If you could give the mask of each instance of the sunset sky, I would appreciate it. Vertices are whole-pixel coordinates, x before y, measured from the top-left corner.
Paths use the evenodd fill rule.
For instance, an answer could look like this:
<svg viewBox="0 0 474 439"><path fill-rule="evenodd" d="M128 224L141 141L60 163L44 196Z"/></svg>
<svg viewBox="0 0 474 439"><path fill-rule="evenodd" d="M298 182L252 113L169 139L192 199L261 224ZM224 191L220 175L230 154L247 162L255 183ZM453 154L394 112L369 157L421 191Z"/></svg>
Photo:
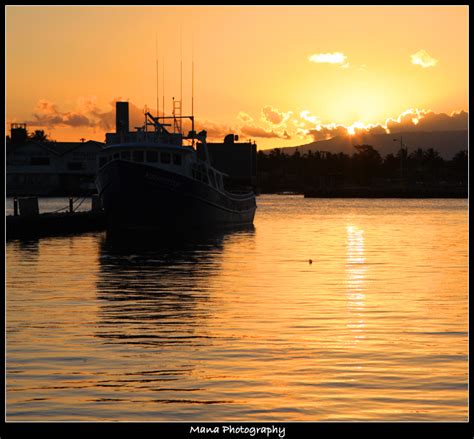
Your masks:
<svg viewBox="0 0 474 439"><path fill-rule="evenodd" d="M183 113L191 114L191 65L194 58L194 111L199 128L207 130L211 139L222 139L230 130L240 135L242 140L254 139L260 149L299 145L340 134L347 135L366 128L385 130L390 124L423 129L423 121L443 116L447 125L468 109L468 6L462 6L352 6L241 6L143 7L121 6L83 7L7 6L6 11L6 123L27 122L29 130L43 129L58 141L77 141L82 138L104 141L105 132L114 130L114 100L130 101L132 127L142 123L142 113L145 106L155 114L157 98L156 58L159 65L159 105L162 112L163 61L164 67L165 111L171 113L173 96L180 99L180 61L183 66Z"/></svg>

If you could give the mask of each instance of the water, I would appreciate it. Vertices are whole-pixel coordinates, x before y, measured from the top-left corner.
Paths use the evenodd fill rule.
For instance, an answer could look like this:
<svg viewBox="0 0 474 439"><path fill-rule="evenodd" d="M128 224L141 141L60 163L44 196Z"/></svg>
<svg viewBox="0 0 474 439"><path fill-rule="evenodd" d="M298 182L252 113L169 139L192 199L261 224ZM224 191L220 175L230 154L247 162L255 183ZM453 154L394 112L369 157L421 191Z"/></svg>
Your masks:
<svg viewBox="0 0 474 439"><path fill-rule="evenodd" d="M7 319L6 420L230 421L466 421L468 416L468 215L466 200L391 200L305 199L299 196L259 196L255 228L173 244L159 242L171 232L164 229L151 239L116 239L103 232L7 243Z"/></svg>

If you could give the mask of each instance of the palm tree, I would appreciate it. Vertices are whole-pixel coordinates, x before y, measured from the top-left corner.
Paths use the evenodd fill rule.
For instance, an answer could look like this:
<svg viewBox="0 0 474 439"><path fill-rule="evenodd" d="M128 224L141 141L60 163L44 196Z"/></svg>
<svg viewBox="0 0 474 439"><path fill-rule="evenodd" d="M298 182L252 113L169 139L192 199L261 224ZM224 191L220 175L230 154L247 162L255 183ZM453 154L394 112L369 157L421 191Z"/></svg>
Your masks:
<svg viewBox="0 0 474 439"><path fill-rule="evenodd" d="M370 184L374 177L378 176L382 163L382 159L378 151L374 149L371 145L364 144L362 145L354 145L355 150L357 151L352 157L352 161L354 176L359 184Z"/></svg>
<svg viewBox="0 0 474 439"><path fill-rule="evenodd" d="M35 130L34 133L29 136L30 140L36 141L39 142L45 142L49 141L48 135L43 131L45 130Z"/></svg>
<svg viewBox="0 0 474 439"><path fill-rule="evenodd" d="M425 170L427 174L426 177L430 180L435 181L439 179L441 169L444 163L444 161L438 152L432 148L428 148L424 153L424 160Z"/></svg>
<svg viewBox="0 0 474 439"><path fill-rule="evenodd" d="M451 167L452 178L457 181L463 184L467 184L468 178L468 150L462 150L455 154L451 161L450 167Z"/></svg>

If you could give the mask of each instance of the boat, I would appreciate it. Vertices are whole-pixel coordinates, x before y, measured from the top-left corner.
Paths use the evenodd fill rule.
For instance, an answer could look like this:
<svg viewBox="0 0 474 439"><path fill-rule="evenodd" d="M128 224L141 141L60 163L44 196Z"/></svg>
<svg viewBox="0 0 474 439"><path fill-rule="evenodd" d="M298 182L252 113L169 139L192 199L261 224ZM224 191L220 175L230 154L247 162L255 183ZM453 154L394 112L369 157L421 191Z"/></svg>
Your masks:
<svg viewBox="0 0 474 439"><path fill-rule="evenodd" d="M172 232L200 228L210 229L252 225L256 209L256 198L252 188L234 185L229 175L212 165L206 141L206 130L196 133L194 129L194 117L176 115L155 117L149 112L145 112L145 123L134 132L128 132L128 102L116 102L116 133L107 133L105 146L98 156L98 170L95 182L101 202L107 218L108 230L154 230L166 236ZM182 121L185 117L191 119L191 129L187 135L183 134ZM165 119L173 119L173 133L167 123Z"/></svg>

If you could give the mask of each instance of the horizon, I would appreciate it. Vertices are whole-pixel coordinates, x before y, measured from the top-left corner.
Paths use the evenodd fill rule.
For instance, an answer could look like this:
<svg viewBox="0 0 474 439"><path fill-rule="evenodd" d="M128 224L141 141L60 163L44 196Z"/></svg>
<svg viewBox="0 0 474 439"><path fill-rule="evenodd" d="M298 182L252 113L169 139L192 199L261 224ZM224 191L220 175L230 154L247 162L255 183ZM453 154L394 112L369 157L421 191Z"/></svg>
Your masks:
<svg viewBox="0 0 474 439"><path fill-rule="evenodd" d="M31 130L42 129L51 137L63 141L104 140L105 133L113 130L115 116L114 101L125 100L130 103L130 127L143 123L143 110L162 114L164 101L166 114L170 114L172 96L182 100L183 114L191 113L192 78L194 82L194 112L198 129L206 129L209 139L220 142L227 133L237 133L243 141L254 140L259 150L293 147L339 136L352 137L358 134L467 129L468 112L468 10L466 6L300 6L207 6L154 6L6 6L6 123L27 123ZM30 74L32 65L35 69L34 81Z"/></svg>
<svg viewBox="0 0 474 439"><path fill-rule="evenodd" d="M299 437L298 424L440 422L455 426L453 437L462 437L469 420L469 203L468 6L6 6L5 248L6 252L5 421L12 428L23 422L153 423L157 433L176 427L178 436L212 432L202 423L213 423L212 433ZM233 431L218 426L233 422ZM257 421L263 427L244 427ZM275 422L285 425L276 433Z"/></svg>

